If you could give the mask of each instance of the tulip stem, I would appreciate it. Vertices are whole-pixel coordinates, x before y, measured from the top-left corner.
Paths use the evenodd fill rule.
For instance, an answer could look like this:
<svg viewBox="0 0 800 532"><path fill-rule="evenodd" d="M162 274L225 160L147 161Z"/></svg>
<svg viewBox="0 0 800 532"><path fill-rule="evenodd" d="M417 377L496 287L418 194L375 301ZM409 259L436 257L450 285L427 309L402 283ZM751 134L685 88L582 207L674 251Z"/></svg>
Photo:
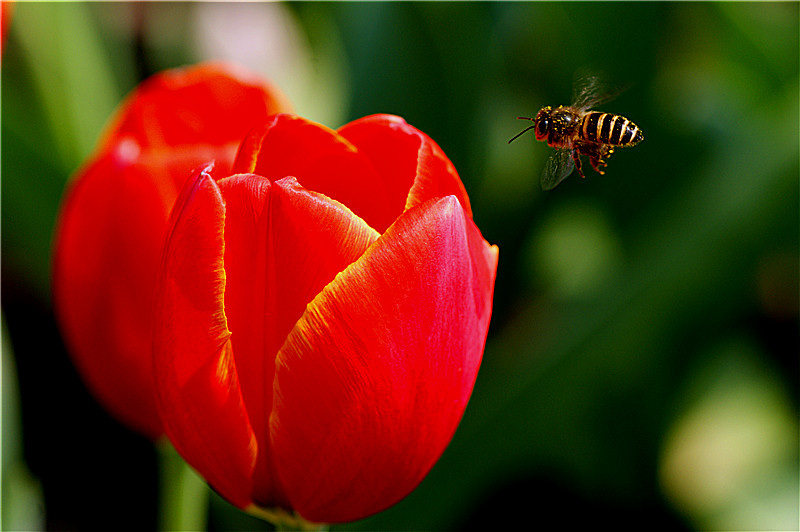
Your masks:
<svg viewBox="0 0 800 532"><path fill-rule="evenodd" d="M209 490L204 481L181 457L168 441L162 441L158 443L160 480L159 513L159 531L193 531L206 530L209 499Z"/></svg>
<svg viewBox="0 0 800 532"><path fill-rule="evenodd" d="M328 530L328 525L324 523L314 523L307 521L294 512L288 512L280 508L270 508L270 509L253 506L247 509L247 512L269 522L274 525L276 531L292 531L323 532Z"/></svg>

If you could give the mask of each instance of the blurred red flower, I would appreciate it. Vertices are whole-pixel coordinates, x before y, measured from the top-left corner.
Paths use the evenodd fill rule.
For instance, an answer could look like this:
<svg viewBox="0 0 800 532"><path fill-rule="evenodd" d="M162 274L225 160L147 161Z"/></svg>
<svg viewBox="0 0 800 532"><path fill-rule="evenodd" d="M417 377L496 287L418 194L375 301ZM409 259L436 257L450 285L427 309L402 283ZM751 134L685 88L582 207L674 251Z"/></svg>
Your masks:
<svg viewBox="0 0 800 532"><path fill-rule="evenodd" d="M0 3L0 58L5 47L5 41L10 27L12 15L14 8L14 3L10 0L2 0Z"/></svg>
<svg viewBox="0 0 800 532"><path fill-rule="evenodd" d="M62 203L54 245L53 290L55 312L74 362L91 391L106 408L126 425L154 439L163 433L156 408L152 374L152 299L169 213L183 184L196 166L214 159L221 170L231 167L239 143L253 126L276 112L291 110L288 103L275 87L247 72L223 64L208 64L163 72L145 81L126 99L105 132L94 155L73 179Z"/></svg>
<svg viewBox="0 0 800 532"><path fill-rule="evenodd" d="M166 433L180 453L226 499L244 509L279 507L315 522L343 522L362 518L391 506L417 487L451 440L471 394L481 360L490 318L498 249L486 242L472 220L469 200L454 166L433 140L398 117L380 114L357 120L335 131L296 116L279 114L244 141L231 176L216 180L210 166L196 172L176 203L158 281L154 333L154 366L158 403Z"/></svg>

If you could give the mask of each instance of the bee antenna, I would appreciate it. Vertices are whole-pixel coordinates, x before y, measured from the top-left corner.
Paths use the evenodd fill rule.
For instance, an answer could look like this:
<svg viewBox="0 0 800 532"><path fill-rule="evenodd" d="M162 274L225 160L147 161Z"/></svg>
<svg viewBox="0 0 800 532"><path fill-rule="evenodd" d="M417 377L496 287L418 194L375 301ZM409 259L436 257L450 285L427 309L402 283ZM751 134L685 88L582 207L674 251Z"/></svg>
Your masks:
<svg viewBox="0 0 800 532"><path fill-rule="evenodd" d="M535 126L535 124L527 127L508 141L509 144L514 140L516 139L529 130L534 128Z"/></svg>
<svg viewBox="0 0 800 532"><path fill-rule="evenodd" d="M520 116L516 118L519 119L526 120L530 120L532 121L536 119L529 117L526 117Z"/></svg>

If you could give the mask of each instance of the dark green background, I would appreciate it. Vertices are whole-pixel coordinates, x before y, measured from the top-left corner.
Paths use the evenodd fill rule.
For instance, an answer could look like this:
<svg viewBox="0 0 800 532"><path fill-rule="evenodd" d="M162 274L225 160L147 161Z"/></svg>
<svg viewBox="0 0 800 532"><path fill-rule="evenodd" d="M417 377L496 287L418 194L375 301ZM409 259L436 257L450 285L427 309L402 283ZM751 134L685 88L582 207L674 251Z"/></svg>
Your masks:
<svg viewBox="0 0 800 532"><path fill-rule="evenodd" d="M396 507L344 529L516 529L606 525L635 529L794 528L798 521L798 3L408 3L303 3L282 6L300 38L284 74L261 71L284 86L300 113L333 127L367 114L396 113L434 138L455 164L471 197L475 220L488 241L500 247L493 320L475 392L453 442L421 486ZM87 394L60 343L49 301L50 246L60 197L68 178L91 151L105 120L127 92L152 72L209 58L196 26L199 4L17 3L2 60L3 528L40 524L51 529L151 529L156 526L158 482L156 454L149 442L115 424ZM543 105L569 104L573 74L582 68L603 72L609 82L631 87L601 109L629 117L645 131L642 145L614 153L604 177L587 170L585 181L573 175L550 193L539 190L539 174L551 150L528 135L506 144L525 124L514 117L531 116ZM672 446L687 440L716 456L727 453L755 466L728 482L739 494L724 504L689 494L689 505L663 482ZM236 511L215 497L208 517L211 530L270 528ZM680 440L675 437L691 418L719 439ZM679 471L689 487L698 470ZM259 50L243 46L240 53L259 56Z"/></svg>

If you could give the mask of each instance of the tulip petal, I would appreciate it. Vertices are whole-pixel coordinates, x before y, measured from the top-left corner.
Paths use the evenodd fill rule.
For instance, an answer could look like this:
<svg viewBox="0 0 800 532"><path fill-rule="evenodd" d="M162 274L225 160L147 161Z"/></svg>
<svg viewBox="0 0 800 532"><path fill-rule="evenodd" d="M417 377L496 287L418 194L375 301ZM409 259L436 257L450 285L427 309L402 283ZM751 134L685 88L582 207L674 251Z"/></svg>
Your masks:
<svg viewBox="0 0 800 532"><path fill-rule="evenodd" d="M152 296L163 243L166 234L169 209L188 175L185 170L210 159L231 157L229 150L207 146L194 146L161 153L143 152L133 138L124 138L81 170L81 179L74 181L62 204L54 249L53 294L56 313L69 350L87 385L102 404L126 425L152 438L160 436L162 431L155 404L150 356Z"/></svg>
<svg viewBox="0 0 800 532"><path fill-rule="evenodd" d="M477 374L488 328L498 249L487 244L453 195L412 207L357 261L335 278L311 303L286 340L277 357L274 406L270 418L270 435L277 462L278 472L293 508L310 521L342 522L362 518L390 506L408 494L422 479L446 447L463 413Z"/></svg>
<svg viewBox="0 0 800 532"><path fill-rule="evenodd" d="M406 123L402 118L392 115L375 115L362 118L340 127L336 132L349 141L364 155L369 159L389 191L392 212L397 216L405 210L407 198L416 176L418 152L422 143L422 135Z"/></svg>
<svg viewBox="0 0 800 532"><path fill-rule="evenodd" d="M95 396L124 423L152 437L157 437L162 431L155 407L150 364L140 365L137 360L149 347L151 339L138 333L150 330L151 294L142 294L130 289L144 283L153 284L160 254L156 244L143 237L151 231L163 231L167 217L160 206L160 193L156 183L137 179L142 166L135 163L140 148L130 139L118 145L103 156L91 162L83 171L83 178L71 187L61 209L54 253L53 288L54 305L64 337L74 361ZM125 348L117 358L90 356L95 353L117 352L117 344ZM97 283L103 283L107 290L92 290ZM109 317L115 327L103 327ZM127 242L128 246L117 246L120 238ZM136 208L144 206L141 214ZM130 251L136 247L136 256Z"/></svg>
<svg viewBox="0 0 800 532"><path fill-rule="evenodd" d="M194 66L163 71L147 79L125 100L101 143L101 150L120 136L133 136L145 149L161 146L172 147L183 144L205 143L217 145L241 139L241 133L262 122L271 114L292 110L289 101L275 86L243 69L224 63L207 62Z"/></svg>
<svg viewBox="0 0 800 532"><path fill-rule="evenodd" d="M351 142L360 152L368 157L389 189L393 201L401 200L404 211L431 199L451 195L455 195L468 215L472 216L469 198L453 164L438 145L429 136L407 123L399 116L379 114L365 117L354 121L338 129L339 134Z"/></svg>
<svg viewBox="0 0 800 532"><path fill-rule="evenodd" d="M231 352L230 332L227 328L223 303L225 274L223 262L225 211L220 191L206 169L198 174L179 196L171 218L171 232L167 242L157 287L154 321L153 356L158 404L165 430L178 451L190 464L201 472L212 486L236 506L245 507L251 503L252 475L257 451L255 437L242 401L235 364Z"/></svg>
<svg viewBox="0 0 800 532"><path fill-rule="evenodd" d="M294 176L304 188L324 194L346 206L379 232L384 231L402 211L391 204L386 184L377 174L370 161L364 156L348 141L329 128L298 116L278 113L262 126L254 129L241 146L233 170L240 173L249 172L266 177L273 181L290 176Z"/></svg>
<svg viewBox="0 0 800 532"><path fill-rule="evenodd" d="M263 177L252 175L239 175L219 181L219 186L226 202L225 251L225 308L243 396L258 443L259 452L254 483L254 499L262 505L287 504L275 476L269 445L267 422L272 406L272 387L275 357L284 340L311 300L341 271L363 254L365 249L380 236L344 206L320 194L307 191L293 178L285 178L271 183Z"/></svg>

